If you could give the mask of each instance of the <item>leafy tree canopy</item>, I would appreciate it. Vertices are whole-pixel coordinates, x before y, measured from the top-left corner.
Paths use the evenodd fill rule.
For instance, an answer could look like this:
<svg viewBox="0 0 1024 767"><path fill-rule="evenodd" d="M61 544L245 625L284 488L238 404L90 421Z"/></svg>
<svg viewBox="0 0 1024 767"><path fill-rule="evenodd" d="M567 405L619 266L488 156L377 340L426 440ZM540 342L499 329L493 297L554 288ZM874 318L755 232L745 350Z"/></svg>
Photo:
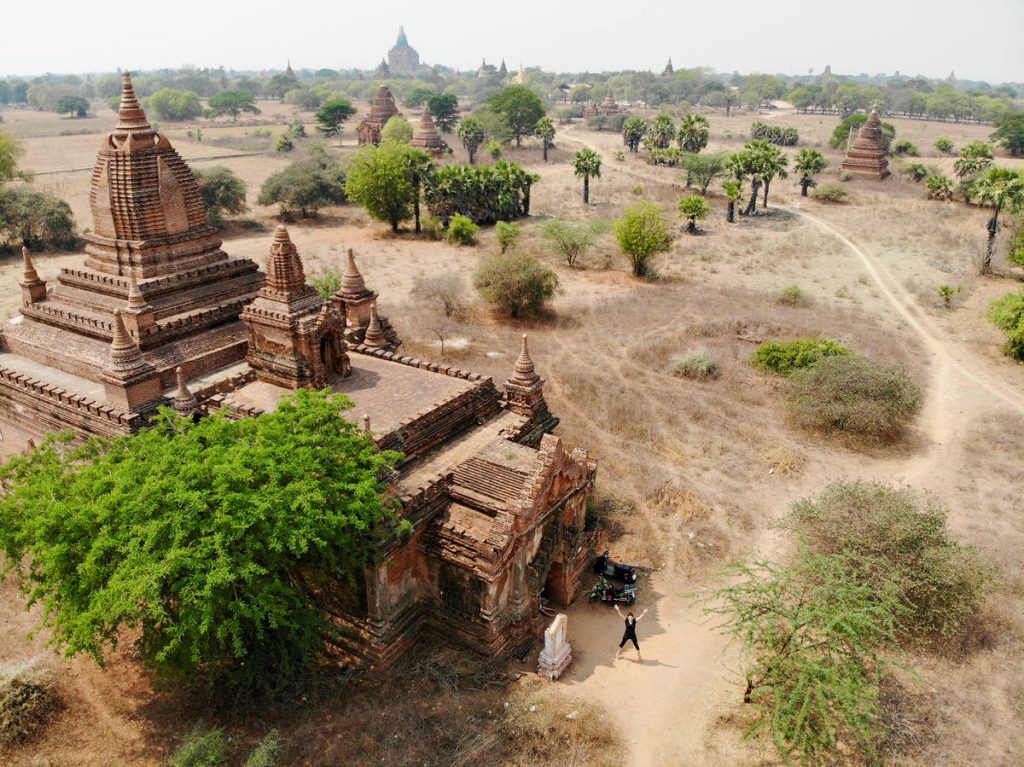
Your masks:
<svg viewBox="0 0 1024 767"><path fill-rule="evenodd" d="M246 203L246 183L228 168L223 166L213 166L213 167L195 172L200 185L200 191L210 224L217 227L222 223L224 214L239 214L248 210Z"/></svg>
<svg viewBox="0 0 1024 767"><path fill-rule="evenodd" d="M1012 154L1016 155L1024 153L1024 112L1009 112L996 118L994 125L996 129L990 138L997 141Z"/></svg>
<svg viewBox="0 0 1024 767"><path fill-rule="evenodd" d="M88 100L80 96L69 96L61 96L56 103L54 111L60 114L67 114L72 117L84 117L88 114L89 104Z"/></svg>
<svg viewBox="0 0 1024 767"><path fill-rule="evenodd" d="M280 204L284 214L297 208L304 217L315 215L320 208L343 204L346 200L345 184L346 178L344 169L332 160L322 148L314 147L307 158L296 162L283 170L270 176L263 184L257 202L261 205Z"/></svg>
<svg viewBox="0 0 1024 767"><path fill-rule="evenodd" d="M198 94L191 91L185 91L169 88L165 88L154 93L148 100L147 105L159 119L170 122L190 120L200 116L202 112L202 108Z"/></svg>
<svg viewBox="0 0 1024 767"><path fill-rule="evenodd" d="M517 146L521 145L522 137L534 134L537 123L545 114L544 106L539 96L527 87L522 85L512 85L491 97L488 102L489 110L502 116L507 124L513 138L515 138Z"/></svg>
<svg viewBox="0 0 1024 767"><path fill-rule="evenodd" d="M399 455L377 451L370 437L341 414L352 402L331 393L302 390L282 400L276 411L256 418L233 420L221 413L195 423L163 408L150 428L132 436L93 440L76 448L70 434L49 438L37 449L12 458L0 468L0 549L32 603L41 603L53 643L70 655L86 652L102 662L104 651L116 645L123 628L135 627L142 659L164 677L178 677L198 671L253 691L274 691L302 676L334 632L328 616L314 598L317 589L355 583L385 537L406 528L385 498L382 480Z"/></svg>
<svg viewBox="0 0 1024 767"><path fill-rule="evenodd" d="M73 215L69 205L64 201L52 195L29 188L20 187L0 188L0 242L14 243L19 241L29 248L46 247L59 248L73 245L76 233Z"/></svg>
<svg viewBox="0 0 1024 767"><path fill-rule="evenodd" d="M634 276L645 277L652 273L651 260L657 254L669 250L671 239L669 229L660 208L652 202L645 201L627 208L622 217L615 223L615 235L621 250L630 259Z"/></svg>
<svg viewBox="0 0 1024 767"><path fill-rule="evenodd" d="M327 137L338 136L340 144L343 124L356 114L356 110L349 99L342 97L334 97L324 102L316 113L317 130Z"/></svg>
<svg viewBox="0 0 1024 767"><path fill-rule="evenodd" d="M445 92L430 96L427 102L431 115L438 129L443 133L450 133L458 120L458 99L454 93Z"/></svg>
<svg viewBox="0 0 1024 767"><path fill-rule="evenodd" d="M412 217L416 194L409 162L410 147L405 143L394 140L386 140L379 146L364 145L351 162L346 183L346 193L353 202L363 205L372 217L390 224L393 231L397 231L399 224ZM394 117L385 125L385 130L395 122Z"/></svg>
<svg viewBox="0 0 1024 767"><path fill-rule="evenodd" d="M259 114L261 110L255 105L253 93L245 91L224 91L210 99L209 104L211 116L216 117L227 114L235 121L240 114L244 112L255 114Z"/></svg>
<svg viewBox="0 0 1024 767"><path fill-rule="evenodd" d="M17 168L17 161L22 155L24 151L20 144L11 136L4 131L0 131L0 185L15 178L19 175Z"/></svg>

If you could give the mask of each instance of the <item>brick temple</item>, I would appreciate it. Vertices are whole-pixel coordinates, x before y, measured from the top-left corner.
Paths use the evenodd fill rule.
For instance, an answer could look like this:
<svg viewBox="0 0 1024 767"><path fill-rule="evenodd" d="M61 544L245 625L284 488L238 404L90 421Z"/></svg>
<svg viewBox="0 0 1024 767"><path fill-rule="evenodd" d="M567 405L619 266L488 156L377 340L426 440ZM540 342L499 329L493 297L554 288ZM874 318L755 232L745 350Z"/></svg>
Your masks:
<svg viewBox="0 0 1024 767"><path fill-rule="evenodd" d="M841 165L841 169L856 174L882 180L889 176L887 153L882 138L882 130L877 108L873 108L866 122L861 126L856 139L850 148L845 159Z"/></svg>
<svg viewBox="0 0 1024 767"><path fill-rule="evenodd" d="M388 547L380 563L365 569L360 587L325 594L344 631L339 653L384 668L432 633L491 657L503 657L540 633L542 597L564 606L573 599L590 559L583 523L597 465L583 450L566 448L552 432L559 422L550 412L525 337L505 383L448 365L401 355L399 333L378 309L379 294L368 287L350 250L340 290L325 302L307 282L299 250L283 226L268 239L265 273L251 260L230 257L205 218L196 179L167 139L148 123L126 72L117 124L101 143L91 182L92 225L82 266L63 268L52 286L38 278L29 251L24 251L21 312L0 333L0 426L7 451L29 445L51 431L72 429L80 438L128 434L141 429L158 406L171 406L183 417L199 417L225 408L232 418L259 417L297 387L329 387L356 402L349 416L370 432L378 447L402 452L392 488L415 532Z"/></svg>
<svg viewBox="0 0 1024 767"><path fill-rule="evenodd" d="M369 115L357 127L358 144L379 144L381 140L381 132L384 126L392 116L400 115L393 95L388 87L382 84L378 88L377 92L372 102Z"/></svg>

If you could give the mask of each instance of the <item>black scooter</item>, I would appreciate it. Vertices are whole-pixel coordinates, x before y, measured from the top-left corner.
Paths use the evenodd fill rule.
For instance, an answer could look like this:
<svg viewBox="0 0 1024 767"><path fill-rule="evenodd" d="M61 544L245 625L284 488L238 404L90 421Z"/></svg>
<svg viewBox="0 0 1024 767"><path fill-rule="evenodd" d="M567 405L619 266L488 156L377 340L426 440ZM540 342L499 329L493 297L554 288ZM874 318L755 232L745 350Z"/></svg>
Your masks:
<svg viewBox="0 0 1024 767"><path fill-rule="evenodd" d="M609 558L609 552L606 550L603 554L595 558L592 566L594 573L606 578L611 578L622 582L626 584L631 584L635 583L637 579L636 568L631 565L615 562Z"/></svg>
<svg viewBox="0 0 1024 767"><path fill-rule="evenodd" d="M594 586L589 596L590 602L598 601L608 604L619 604L632 605L636 600L636 585L630 585L618 586L611 583L605 578L601 577Z"/></svg>

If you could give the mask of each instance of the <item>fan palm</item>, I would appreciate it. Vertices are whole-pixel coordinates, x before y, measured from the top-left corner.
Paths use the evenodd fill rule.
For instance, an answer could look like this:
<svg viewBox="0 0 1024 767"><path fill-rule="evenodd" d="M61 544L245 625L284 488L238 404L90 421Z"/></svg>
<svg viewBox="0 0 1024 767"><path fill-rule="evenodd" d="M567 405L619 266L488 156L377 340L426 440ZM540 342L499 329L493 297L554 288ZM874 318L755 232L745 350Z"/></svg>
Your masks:
<svg viewBox="0 0 1024 767"><path fill-rule="evenodd" d="M591 178L600 178L601 174L601 156L596 152L589 148L585 148L576 153L572 162L576 177L583 178L583 200L585 204L589 204L589 183Z"/></svg>

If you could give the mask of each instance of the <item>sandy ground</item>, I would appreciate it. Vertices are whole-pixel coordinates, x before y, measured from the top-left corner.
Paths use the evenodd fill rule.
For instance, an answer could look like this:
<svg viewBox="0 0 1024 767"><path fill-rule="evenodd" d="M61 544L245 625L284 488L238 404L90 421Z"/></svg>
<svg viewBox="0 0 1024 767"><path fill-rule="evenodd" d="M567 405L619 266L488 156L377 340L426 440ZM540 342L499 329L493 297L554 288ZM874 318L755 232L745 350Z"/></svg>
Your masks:
<svg viewBox="0 0 1024 767"><path fill-rule="evenodd" d="M769 747L740 739L740 655L707 622L692 597L713 585L713 568L733 557L781 554L783 545L768 526L796 500L842 478L890 480L929 490L950 505L953 530L1003 566L1007 579L1005 639L957 661L919 658L925 692L935 696L939 735L916 764L1016 764L1023 760L1019 542L1024 534L1020 445L1024 435L1024 369L1001 355L999 334L982 317L990 300L1018 286L1013 279L977 279L972 265L984 236L984 211L921 200L920 188L898 178L882 184L854 181L849 206L826 207L800 197L792 179L773 185L769 216L726 225L723 198L712 189L712 212L700 237L679 236L657 265L667 282L655 285L633 282L609 237L603 237L576 270L564 266L544 245L540 226L550 217L608 221L637 199L652 199L673 215L683 187L679 172L645 165L637 156L615 161L620 137L574 126L561 129L551 163L544 165L533 146L509 155L542 175L520 246L557 268L564 290L545 319L511 322L490 316L467 292L468 320L451 330L461 365L504 379L524 329L566 442L587 447L601 462L599 490L632 501L634 511L614 518L613 554L646 568L637 607L651 610L638 629L644 660L613 659L622 625L613 611L581 601L568 610L575 663L549 694L602 704L628 750L628 763L640 767L683 764L775 764ZM926 389L927 403L908 445L862 454L790 430L781 416L771 384L749 367L750 339L814 334L836 337L863 353L908 365ZM68 709L36 751L17 755L16 764L158 764L169 743L195 717L148 693L148 683L129 657L120 657L104 672L84 658L60 664ZM417 276L451 270L468 282L482 253L495 248L491 231L474 250L392 235L357 209L343 208L289 226L311 275L342 267L345 248L354 247L368 282L414 354L436 352L425 307L409 294ZM38 167L72 168L87 159L97 136L61 136L43 129L29 156ZM1 591L0 656L19 659L41 651L21 638L37 616L20 612L11 588ZM723 366L720 381L705 385L673 378L670 360L697 344L711 348ZM604 154L603 175L592 186L592 205L584 206L567 160L584 142ZM901 121L899 128L923 149L941 134L959 143L986 135L986 128ZM272 211L252 209L264 231L226 239L225 250L263 262L269 245ZM712 115L712 150L739 147L753 117ZM223 160L247 178L252 199L260 181L288 160L270 155ZM772 114L767 118L798 125L808 146L822 146L834 122L827 118ZM17 312L19 263L13 257L0 264L0 316ZM87 171L38 178L58 184L86 223ZM798 282L812 300L808 308L780 309L771 300L779 288ZM81 255L41 253L36 265L44 279ZM947 282L964 288L952 310L936 306L936 287ZM188 158L210 150L187 141L177 127L171 137ZM316 764L315 747L297 746L297 763ZM840 156L826 149L831 165L823 180L834 180Z"/></svg>

